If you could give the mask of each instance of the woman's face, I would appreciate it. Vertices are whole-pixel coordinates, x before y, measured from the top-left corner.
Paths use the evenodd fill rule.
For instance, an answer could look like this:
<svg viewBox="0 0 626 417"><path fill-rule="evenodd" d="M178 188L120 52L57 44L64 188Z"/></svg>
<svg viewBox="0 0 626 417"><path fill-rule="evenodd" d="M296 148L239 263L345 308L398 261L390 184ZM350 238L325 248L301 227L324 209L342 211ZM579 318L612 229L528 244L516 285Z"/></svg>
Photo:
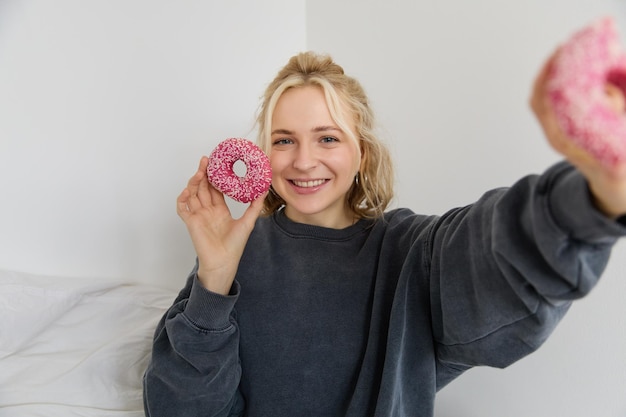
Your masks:
<svg viewBox="0 0 626 417"><path fill-rule="evenodd" d="M323 90L318 87L308 86L288 89L279 99L273 112L271 131L271 148L270 157L273 174L272 183L274 189L286 203L285 212L288 218L297 222L333 228L342 228L351 225L354 221L353 213L346 205L346 195L354 181L360 165L360 154L356 143L334 123L325 100Z"/></svg>

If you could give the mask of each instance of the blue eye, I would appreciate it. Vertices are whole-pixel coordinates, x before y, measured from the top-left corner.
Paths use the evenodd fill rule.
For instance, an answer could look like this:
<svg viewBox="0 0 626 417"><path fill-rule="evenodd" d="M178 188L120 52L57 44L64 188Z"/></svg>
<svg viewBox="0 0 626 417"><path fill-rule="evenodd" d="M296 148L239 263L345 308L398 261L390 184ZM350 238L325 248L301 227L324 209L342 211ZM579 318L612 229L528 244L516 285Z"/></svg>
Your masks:
<svg viewBox="0 0 626 417"><path fill-rule="evenodd" d="M328 136L321 138L321 141L325 143L329 143L338 141L338 139L334 137Z"/></svg>
<svg viewBox="0 0 626 417"><path fill-rule="evenodd" d="M292 142L290 139L284 138L280 138L282 139L278 139L273 142L274 145L281 145L293 143Z"/></svg>

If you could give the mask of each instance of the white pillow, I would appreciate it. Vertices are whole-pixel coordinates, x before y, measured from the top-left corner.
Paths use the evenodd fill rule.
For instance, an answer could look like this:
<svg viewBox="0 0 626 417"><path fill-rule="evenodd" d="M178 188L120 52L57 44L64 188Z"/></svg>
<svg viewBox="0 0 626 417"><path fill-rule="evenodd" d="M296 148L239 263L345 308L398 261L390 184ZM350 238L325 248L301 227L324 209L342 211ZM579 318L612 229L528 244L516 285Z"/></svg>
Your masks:
<svg viewBox="0 0 626 417"><path fill-rule="evenodd" d="M103 279L52 277L0 270L0 310L3 316L0 325L0 417L43 416L47 417L88 416L143 416L141 379L149 358L153 333L157 323L176 295L175 291L137 284L131 284Z"/></svg>

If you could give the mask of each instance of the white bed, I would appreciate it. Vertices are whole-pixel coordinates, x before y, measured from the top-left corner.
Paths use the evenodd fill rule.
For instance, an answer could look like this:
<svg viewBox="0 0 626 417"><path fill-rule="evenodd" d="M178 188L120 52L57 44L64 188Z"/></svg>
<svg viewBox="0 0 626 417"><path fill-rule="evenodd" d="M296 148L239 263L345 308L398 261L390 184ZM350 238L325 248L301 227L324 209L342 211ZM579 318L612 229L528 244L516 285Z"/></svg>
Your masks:
<svg viewBox="0 0 626 417"><path fill-rule="evenodd" d="M106 279L55 277L0 270L0 309L2 316L0 323L0 417L40 417L104 416L143 417L142 390L141 379L149 358L153 331L158 321L176 295L174 291L146 285L116 282Z"/></svg>

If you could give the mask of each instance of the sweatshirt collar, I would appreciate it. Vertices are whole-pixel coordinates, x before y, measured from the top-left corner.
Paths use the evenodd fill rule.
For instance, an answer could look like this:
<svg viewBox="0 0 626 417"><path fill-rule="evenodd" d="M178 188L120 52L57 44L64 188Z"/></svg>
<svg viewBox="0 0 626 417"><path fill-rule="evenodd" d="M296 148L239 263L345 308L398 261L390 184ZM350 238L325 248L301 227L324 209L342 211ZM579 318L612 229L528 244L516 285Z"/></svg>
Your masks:
<svg viewBox="0 0 626 417"><path fill-rule="evenodd" d="M276 225L287 234L293 237L308 238L340 241L349 239L363 231L372 224L372 220L361 219L352 225L342 229L336 229L294 222L285 215L284 210L281 208L272 214L272 218Z"/></svg>

